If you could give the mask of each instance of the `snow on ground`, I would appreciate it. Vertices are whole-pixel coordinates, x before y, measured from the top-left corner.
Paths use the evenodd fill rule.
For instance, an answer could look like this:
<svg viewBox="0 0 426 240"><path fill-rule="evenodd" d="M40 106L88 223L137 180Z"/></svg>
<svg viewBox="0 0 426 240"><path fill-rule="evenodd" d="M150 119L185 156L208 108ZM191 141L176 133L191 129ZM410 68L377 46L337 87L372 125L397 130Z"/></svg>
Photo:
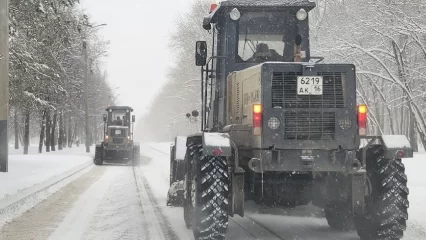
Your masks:
<svg viewBox="0 0 426 240"><path fill-rule="evenodd" d="M103 168L105 173L85 191L79 197L62 221L58 225L55 231L50 235L49 239L73 240L76 239L126 239L130 240L135 239L145 239L145 228L142 228L145 218L138 200L138 196L131 166L109 166L106 165L94 167L99 169ZM145 222L150 221L147 218Z"/></svg>
<svg viewBox="0 0 426 240"><path fill-rule="evenodd" d="M30 147L30 155L21 155L23 150L10 149L9 162L9 168L7 173L0 173L0 182L4 183L0 189L0 199L10 196L25 189L48 180L69 170L92 161L92 154L86 154L83 147L67 149L60 151L38 154L36 147Z"/></svg>
<svg viewBox="0 0 426 240"><path fill-rule="evenodd" d="M424 173L426 166L426 153L422 152L423 153L415 153L414 158L408 159L404 159L403 162L406 168L407 178L408 176L409 198L410 205L409 210L409 219L407 225L407 237L403 238L409 240L426 239L426 209L425 205L426 195L426 179Z"/></svg>
<svg viewBox="0 0 426 240"><path fill-rule="evenodd" d="M404 240L409 240L426 239L426 211L424 204L426 197L426 179L424 176L424 169L426 169L426 154L422 148L420 153L415 153L414 158L402 159L405 165L408 178L408 186L410 191L409 198L410 203L409 214L409 219L407 225L407 230L405 234ZM169 159L170 143L150 143L142 150L141 154L152 158L148 166L145 166L151 170L144 171L148 182L155 187L155 194L158 198L161 206L166 203L166 195L168 190L169 178ZM305 231L307 227L311 227L319 231L314 237L308 239L324 239L320 236L328 236L330 229L324 226L325 219L310 218L308 225L303 226L303 223L306 218L294 216L288 218L289 225L291 221L301 221L300 230L297 229L297 225L292 231ZM252 214L251 217L262 222L266 222L269 227L275 231L284 231L282 227L283 219L269 214ZM171 222L180 224L174 228L183 230L180 232L188 234L183 222L182 210L179 208L171 208L166 211L172 217ZM283 236L288 236L288 233L282 232ZM280 224L275 224L280 221ZM351 239L349 235L346 236Z"/></svg>
<svg viewBox="0 0 426 240"><path fill-rule="evenodd" d="M166 200L169 187L169 161L170 143L150 143L141 145L141 155L151 158L148 163L144 164L144 163L140 166L144 179L151 188L158 205L172 224L173 229L179 237L181 239L193 239L192 231L188 230L183 219L183 208L177 208L167 207Z"/></svg>

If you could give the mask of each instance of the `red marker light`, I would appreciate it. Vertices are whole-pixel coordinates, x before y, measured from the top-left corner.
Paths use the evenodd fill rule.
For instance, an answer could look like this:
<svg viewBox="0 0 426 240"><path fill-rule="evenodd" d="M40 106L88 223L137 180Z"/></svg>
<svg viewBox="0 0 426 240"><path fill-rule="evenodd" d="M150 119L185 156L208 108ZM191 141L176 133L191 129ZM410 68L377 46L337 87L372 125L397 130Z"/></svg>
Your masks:
<svg viewBox="0 0 426 240"><path fill-rule="evenodd" d="M261 135L262 119L262 105L258 104L254 104L253 107L253 135L257 136Z"/></svg>
<svg viewBox="0 0 426 240"><path fill-rule="evenodd" d="M402 150L398 150L396 153L397 158L400 159L404 157L405 156L405 152Z"/></svg>
<svg viewBox="0 0 426 240"><path fill-rule="evenodd" d="M212 153L214 156L218 156L222 154L224 152L219 148L215 148L212 152Z"/></svg>
<svg viewBox="0 0 426 240"><path fill-rule="evenodd" d="M359 105L357 111L358 109L358 134L361 136L365 136L366 134L367 128L367 106L365 105Z"/></svg>
<svg viewBox="0 0 426 240"><path fill-rule="evenodd" d="M210 7L209 13L211 13L216 9L218 5L216 4L211 4Z"/></svg>

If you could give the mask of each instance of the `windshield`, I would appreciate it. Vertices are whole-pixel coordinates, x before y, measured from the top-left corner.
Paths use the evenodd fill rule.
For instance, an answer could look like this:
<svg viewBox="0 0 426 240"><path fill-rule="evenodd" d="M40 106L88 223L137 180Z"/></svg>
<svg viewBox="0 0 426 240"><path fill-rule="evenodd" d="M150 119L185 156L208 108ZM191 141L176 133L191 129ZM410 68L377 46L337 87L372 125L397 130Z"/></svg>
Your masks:
<svg viewBox="0 0 426 240"><path fill-rule="evenodd" d="M237 62L253 62L276 61L291 61L293 56L293 51L295 35L297 32L297 23L294 14L279 12L246 12L241 14L238 30L238 45Z"/></svg>
<svg viewBox="0 0 426 240"><path fill-rule="evenodd" d="M112 113L112 120L115 125L122 125L125 123L124 119L125 121L126 111L124 110L113 110Z"/></svg>

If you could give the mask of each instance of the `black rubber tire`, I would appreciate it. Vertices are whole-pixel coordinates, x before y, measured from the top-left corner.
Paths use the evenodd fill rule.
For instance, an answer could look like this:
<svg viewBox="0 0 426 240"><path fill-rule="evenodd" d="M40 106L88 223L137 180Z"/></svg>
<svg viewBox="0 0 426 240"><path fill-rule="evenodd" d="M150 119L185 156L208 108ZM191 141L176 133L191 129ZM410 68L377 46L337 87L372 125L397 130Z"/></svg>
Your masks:
<svg viewBox="0 0 426 240"><path fill-rule="evenodd" d="M136 166L140 165L140 147L139 145L135 145L134 144L132 152L133 150L132 156L133 154L132 161L134 166Z"/></svg>
<svg viewBox="0 0 426 240"><path fill-rule="evenodd" d="M170 150L170 165L169 182L169 186L170 186L175 182L175 178L174 174L175 168L174 151L174 147L171 147Z"/></svg>
<svg viewBox="0 0 426 240"><path fill-rule="evenodd" d="M192 179L187 184L188 189L187 194L187 200L186 204L191 205L191 207L187 206L186 219L191 221L190 225L192 227L195 240L204 239L221 240L225 239L228 225L229 181L229 175L226 157L204 156L200 145L192 149L193 154L187 168L192 173L186 175L186 180Z"/></svg>
<svg viewBox="0 0 426 240"><path fill-rule="evenodd" d="M408 197L409 191L407 185L407 177L405 173L405 168L399 159L388 159L384 157L384 150L382 146L378 145L374 145L367 150L367 171L368 177L371 183L371 195L367 197L365 213L363 216L357 216L355 221L358 234L362 240L381 240L388 239L397 240L403 238L403 232L406 228L406 221L408 218L408 205L409 207Z"/></svg>
<svg viewBox="0 0 426 240"><path fill-rule="evenodd" d="M97 146L95 149L95 153L94 162L95 165L102 165L103 163L103 151L102 147Z"/></svg>
<svg viewBox="0 0 426 240"><path fill-rule="evenodd" d="M350 204L342 201L334 201L327 204L324 209L325 215L325 216L330 227L337 230L344 231L349 231L354 229L354 225L353 216Z"/></svg>
<svg viewBox="0 0 426 240"><path fill-rule="evenodd" d="M192 203L191 196L191 191L192 167L192 162L193 162L192 158L196 150L198 151L200 146L195 146L192 144L187 147L184 161L185 163L184 170L185 168L184 187L184 219L185 223L188 229L191 228L192 221L191 218L192 206L191 201Z"/></svg>

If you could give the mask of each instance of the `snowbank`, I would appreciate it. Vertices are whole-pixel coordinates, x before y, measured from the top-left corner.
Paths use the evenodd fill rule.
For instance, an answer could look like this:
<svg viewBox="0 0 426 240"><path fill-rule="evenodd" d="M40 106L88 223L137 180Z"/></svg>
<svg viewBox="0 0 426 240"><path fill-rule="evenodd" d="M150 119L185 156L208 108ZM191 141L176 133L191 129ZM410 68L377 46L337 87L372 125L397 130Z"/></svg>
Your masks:
<svg viewBox="0 0 426 240"><path fill-rule="evenodd" d="M0 199L15 194L20 191L41 183L70 170L78 166L92 161L92 154L85 153L85 149L81 147L80 148L64 149L63 151L59 151L48 153L38 154L30 154L37 152L37 147L31 147L29 155L20 155L21 149L17 151L13 149L10 149L9 162L9 171L6 173L0 173L0 182L2 182L2 188L0 188Z"/></svg>

